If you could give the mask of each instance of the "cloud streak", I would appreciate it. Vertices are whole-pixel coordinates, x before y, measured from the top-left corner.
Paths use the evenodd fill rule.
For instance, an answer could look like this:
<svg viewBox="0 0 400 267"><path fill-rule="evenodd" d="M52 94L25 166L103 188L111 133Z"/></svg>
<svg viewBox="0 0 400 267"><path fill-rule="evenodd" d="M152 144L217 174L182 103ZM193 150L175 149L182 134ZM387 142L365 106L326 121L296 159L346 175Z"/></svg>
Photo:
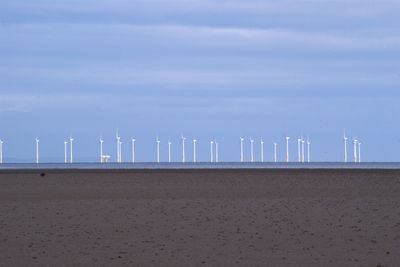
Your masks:
<svg viewBox="0 0 400 267"><path fill-rule="evenodd" d="M75 43L83 42L89 44L102 40L108 45L124 46L118 40L123 38L126 45L131 45L135 42L142 44L149 42L160 42L160 46L172 46L209 47L229 49L229 47L240 49L249 49L254 48L258 49L277 48L281 49L288 48L299 50L323 51L327 50L350 51L384 51L400 49L400 35L396 32L390 32L375 34L368 32L368 34L358 33L347 34L327 33L308 31L295 31L284 29L243 28L225 27L208 27L173 25L149 25L109 24L16 24L0 28L0 32L3 36L7 36L7 42L1 46L11 50L18 40L28 39L33 37L39 41L54 43L68 41L72 36Z"/></svg>
<svg viewBox="0 0 400 267"><path fill-rule="evenodd" d="M117 21L119 16L143 14L149 16L160 14L179 14L200 15L211 12L215 14L222 14L273 15L277 14L282 15L305 15L316 14L345 17L373 17L385 14L391 13L395 14L400 8L398 1L392 0L371 1L353 0L326 0L322 1L308 0L292 0L270 1L251 0L247 1L231 1L209 0L200 1L192 0L172 0L167 2L162 0L151 0L129 1L125 0L107 1L90 0L60 1L41 0L33 2L19 0L9 0L4 6L8 12L22 13L26 15L45 17L52 21L62 20L66 17L84 13L85 17L74 18L79 21L90 20L102 20L98 17L107 17L107 15L115 15L111 17Z"/></svg>

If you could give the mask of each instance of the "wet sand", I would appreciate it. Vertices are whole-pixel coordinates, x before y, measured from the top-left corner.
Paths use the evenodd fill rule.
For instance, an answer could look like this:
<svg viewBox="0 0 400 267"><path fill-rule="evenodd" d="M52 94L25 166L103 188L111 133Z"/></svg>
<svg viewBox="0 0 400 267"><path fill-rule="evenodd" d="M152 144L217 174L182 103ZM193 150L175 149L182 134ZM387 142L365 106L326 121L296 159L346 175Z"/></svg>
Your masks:
<svg viewBox="0 0 400 267"><path fill-rule="evenodd" d="M305 169L233 170L5 170L0 171L0 266L121 266L360 266L398 266L400 259L400 170L309 170Z"/></svg>

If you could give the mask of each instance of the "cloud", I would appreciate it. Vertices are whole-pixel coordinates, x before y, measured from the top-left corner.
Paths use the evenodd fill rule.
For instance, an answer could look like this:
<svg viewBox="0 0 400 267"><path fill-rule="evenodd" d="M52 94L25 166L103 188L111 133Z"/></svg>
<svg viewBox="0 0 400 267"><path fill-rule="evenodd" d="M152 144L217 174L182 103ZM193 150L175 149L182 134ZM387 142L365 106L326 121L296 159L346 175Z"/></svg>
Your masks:
<svg viewBox="0 0 400 267"><path fill-rule="evenodd" d="M105 17L112 16L111 18L118 20L118 16L126 18L129 14L138 15L142 14L148 17L154 16L158 14L171 15L175 14L203 15L207 13L217 14L234 15L238 14L245 15L305 15L314 14L345 17L368 17L381 15L389 13L394 13L400 9L398 1L392 0L371 1L353 0L326 0L322 1L308 0L296 0L262 1L258 0L238 1L205 0L201 1L193 0L173 0L169 1L159 0L145 0L135 1L119 0L111 1L90 0L58 1L42 0L33 2L13 0L7 2L4 6L8 13L20 13L38 18L46 18L52 21L61 21L67 17L71 17L77 21L102 20L98 17ZM85 16L76 16L78 13Z"/></svg>
<svg viewBox="0 0 400 267"><path fill-rule="evenodd" d="M67 67L51 68L36 67L32 68L0 68L0 77L7 77L8 82L4 86L15 84L21 87L29 86L31 91L33 87L42 92L41 88L48 88L47 91L63 91L67 90L82 91L82 86L88 91L106 92L111 87L115 91L127 92L142 91L142 95L146 94L146 90L152 89L161 92L166 90L175 91L198 92L213 90L223 92L243 91L245 87L247 91L282 92L288 92L305 91L304 87L322 85L327 89L320 88L319 91L329 91L334 86L352 85L353 91L360 87L380 86L382 92L390 92L394 81L399 79L394 73L380 72L371 73L363 71L346 70L339 72L308 70L284 69L272 71L273 68L248 70L221 70L193 69L144 69L115 66L111 63L103 62L101 67L94 65L66 68ZM21 79L25 81L24 85L20 83ZM76 84L80 85L75 90Z"/></svg>
<svg viewBox="0 0 400 267"><path fill-rule="evenodd" d="M30 39L34 38L36 44L42 42L49 45L60 43L61 47L64 42L79 45L79 49L85 49L82 43L90 46L111 48L110 46L123 47L151 44L157 44L161 47L169 46L176 47L188 46L192 48L204 47L228 50L232 48L243 50L255 49L264 50L271 48L280 49L290 49L296 51L324 51L328 50L347 51L356 51L375 50L379 51L398 50L400 46L400 37L396 31L390 31L374 33L353 32L349 34L330 33L311 31L297 31L279 28L267 28L210 27L200 26L170 25L142 25L120 24L16 24L0 28L0 32L6 37L6 41L2 46L12 50L15 45L24 45L20 41L26 39L28 43Z"/></svg>

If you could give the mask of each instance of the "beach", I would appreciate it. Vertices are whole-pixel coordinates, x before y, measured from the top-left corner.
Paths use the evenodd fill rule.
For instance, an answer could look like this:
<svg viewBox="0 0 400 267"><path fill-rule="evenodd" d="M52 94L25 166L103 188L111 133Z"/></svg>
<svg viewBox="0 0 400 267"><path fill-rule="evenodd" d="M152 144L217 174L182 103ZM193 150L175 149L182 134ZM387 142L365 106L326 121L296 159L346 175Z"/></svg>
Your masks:
<svg viewBox="0 0 400 267"><path fill-rule="evenodd" d="M0 261L2 266L165 266L395 266L400 262L400 170L348 169L152 169L52 170L0 170Z"/></svg>

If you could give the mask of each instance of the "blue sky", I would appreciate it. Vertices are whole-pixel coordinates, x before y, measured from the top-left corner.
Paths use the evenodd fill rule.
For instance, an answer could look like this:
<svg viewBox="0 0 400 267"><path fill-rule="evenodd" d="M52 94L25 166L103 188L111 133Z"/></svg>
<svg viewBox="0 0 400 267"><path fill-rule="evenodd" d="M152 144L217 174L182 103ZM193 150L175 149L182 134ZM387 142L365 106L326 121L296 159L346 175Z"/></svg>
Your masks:
<svg viewBox="0 0 400 267"><path fill-rule="evenodd" d="M400 98L400 1L327 0L323 1L284 0L280 1L199 1L187 0L155 1L104 1L100 0L44 1L5 0L0 5L0 136L4 141L4 160L33 161L35 153L35 137L39 135L41 156L46 161L63 161L64 139L71 135L75 138L74 155L78 161L95 160L99 152L98 136L103 135L105 151L115 159L115 130L119 129L123 144L123 158L129 161L130 149L129 140L133 135L137 140L137 161L154 161L156 154L155 136L161 139L161 161L167 161L167 140L173 141L173 160L180 160L180 135L198 139L198 160L209 160L209 140L216 139L220 144L220 159L224 161L239 160L239 136L246 136L245 158L249 158L249 137L256 138L255 155L259 160L261 135L265 141L265 159L272 160L272 142L278 142L278 159L284 160L284 135L292 136L290 148L293 159L296 154L296 139L302 135L311 139L312 159L316 161L340 161L343 157L343 130L362 141L362 159L370 161L400 161L400 124L398 119ZM187 146L187 157L192 157L192 144Z"/></svg>

